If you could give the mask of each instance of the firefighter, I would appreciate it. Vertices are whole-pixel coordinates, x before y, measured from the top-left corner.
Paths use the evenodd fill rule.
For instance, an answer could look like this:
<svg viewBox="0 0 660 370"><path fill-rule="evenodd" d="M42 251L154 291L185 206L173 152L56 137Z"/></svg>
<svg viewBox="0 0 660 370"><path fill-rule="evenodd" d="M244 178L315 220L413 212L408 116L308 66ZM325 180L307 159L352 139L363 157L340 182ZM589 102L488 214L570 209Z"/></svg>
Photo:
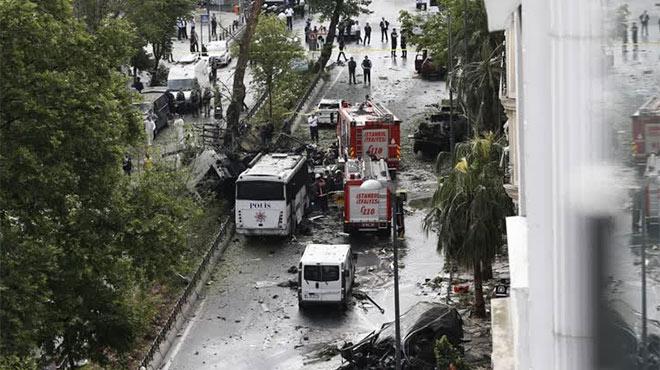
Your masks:
<svg viewBox="0 0 660 370"><path fill-rule="evenodd" d="M401 193L402 192L397 192L396 196L397 208L396 218L397 228L397 238L403 239L405 235L404 209L405 194Z"/></svg>
<svg viewBox="0 0 660 370"><path fill-rule="evenodd" d="M318 126L318 117L316 113L317 112L313 112L308 119L308 123L310 131L310 135L311 141L317 143L317 145L319 141Z"/></svg>
<svg viewBox="0 0 660 370"><path fill-rule="evenodd" d="M328 206L327 191L326 184L321 174L316 174L316 180L314 185L315 187L315 191L316 201L320 210L324 213L328 211Z"/></svg>

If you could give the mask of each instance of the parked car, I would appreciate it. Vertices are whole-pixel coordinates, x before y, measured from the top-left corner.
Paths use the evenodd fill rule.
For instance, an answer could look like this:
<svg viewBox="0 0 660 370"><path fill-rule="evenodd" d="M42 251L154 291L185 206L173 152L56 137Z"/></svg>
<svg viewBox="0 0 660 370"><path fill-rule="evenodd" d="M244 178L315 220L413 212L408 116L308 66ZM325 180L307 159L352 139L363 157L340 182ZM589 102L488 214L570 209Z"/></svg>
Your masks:
<svg viewBox="0 0 660 370"><path fill-rule="evenodd" d="M423 78L436 79L441 79L445 78L447 73L446 69L445 64L434 61L433 57L429 54L427 50L422 50L422 53L417 53L414 64L416 72L418 72Z"/></svg>
<svg viewBox="0 0 660 370"><path fill-rule="evenodd" d="M336 126L338 111L340 107L341 101L333 99L322 99L318 105L317 110L319 122L317 122L321 125Z"/></svg>
<svg viewBox="0 0 660 370"><path fill-rule="evenodd" d="M170 107L169 100L167 96L167 91L165 87L150 87L144 89L140 95L143 101L134 103L134 104L140 111L143 115L144 119L147 119L148 115L153 114L156 116L155 123L156 125L155 134L157 134L168 125L168 118L170 114Z"/></svg>
<svg viewBox="0 0 660 370"><path fill-rule="evenodd" d="M203 53L204 56L208 56L209 64L212 67L218 68L226 66L230 63L232 59L228 44L224 39L219 41L210 41L206 46L206 53Z"/></svg>

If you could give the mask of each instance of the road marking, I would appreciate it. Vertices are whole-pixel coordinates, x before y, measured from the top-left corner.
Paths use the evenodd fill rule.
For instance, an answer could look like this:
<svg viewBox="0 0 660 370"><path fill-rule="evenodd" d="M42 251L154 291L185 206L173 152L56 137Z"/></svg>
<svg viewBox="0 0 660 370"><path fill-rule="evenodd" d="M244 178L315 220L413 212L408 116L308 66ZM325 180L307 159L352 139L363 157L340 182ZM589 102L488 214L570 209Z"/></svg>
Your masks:
<svg viewBox="0 0 660 370"><path fill-rule="evenodd" d="M175 339L178 340L173 350L168 351L166 355L167 360L165 365L160 369L165 370L169 370L170 367L176 356L180 350L185 340L196 321L195 319L196 315L191 319L190 319L186 328L183 333L180 337L175 336ZM203 299L198 308L194 310L194 314L202 311L202 309L206 302L206 299Z"/></svg>

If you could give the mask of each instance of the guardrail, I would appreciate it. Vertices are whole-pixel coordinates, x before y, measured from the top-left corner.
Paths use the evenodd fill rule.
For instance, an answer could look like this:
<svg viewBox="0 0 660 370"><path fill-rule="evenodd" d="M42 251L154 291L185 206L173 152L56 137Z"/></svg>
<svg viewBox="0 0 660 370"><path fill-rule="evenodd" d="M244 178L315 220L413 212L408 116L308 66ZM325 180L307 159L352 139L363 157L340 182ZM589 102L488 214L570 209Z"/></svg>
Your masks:
<svg viewBox="0 0 660 370"><path fill-rule="evenodd" d="M204 257L187 286L185 290L176 303L169 315L165 324L161 329L156 337L153 341L148 351L143 359L140 363L140 369L147 369L154 358L155 353L160 351L160 346L166 339L169 333L179 316L184 305L188 303L196 288L204 272L208 266L212 257L223 240L233 232L233 225L231 214L222 223L214 239L214 241L207 251Z"/></svg>

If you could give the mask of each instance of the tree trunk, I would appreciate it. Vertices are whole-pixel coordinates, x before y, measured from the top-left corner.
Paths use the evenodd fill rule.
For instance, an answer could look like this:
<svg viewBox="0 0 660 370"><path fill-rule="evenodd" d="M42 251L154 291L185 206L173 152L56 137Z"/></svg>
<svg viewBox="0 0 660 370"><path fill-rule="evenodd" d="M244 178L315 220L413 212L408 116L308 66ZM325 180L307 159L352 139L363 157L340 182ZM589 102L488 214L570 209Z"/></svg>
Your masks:
<svg viewBox="0 0 660 370"><path fill-rule="evenodd" d="M486 318L485 303L483 292L482 279L481 262L475 263L473 268L474 278L474 293L475 297L474 308L474 316L481 318Z"/></svg>
<svg viewBox="0 0 660 370"><path fill-rule="evenodd" d="M162 56L162 52L163 48L161 44L159 43L152 43L152 48L155 60L154 71L158 70L159 62Z"/></svg>
<svg viewBox="0 0 660 370"><path fill-rule="evenodd" d="M492 262L488 262L484 261L483 263L482 261L482 272L483 270L482 277L485 282L486 281L493 279L493 273Z"/></svg>
<svg viewBox="0 0 660 370"><path fill-rule="evenodd" d="M317 72L322 71L325 67L332 54L332 49L336 32L336 29L342 9L344 5L344 0L335 0L335 8L331 18L330 24L328 28L328 33L320 56L315 66L314 71Z"/></svg>
<svg viewBox="0 0 660 370"><path fill-rule="evenodd" d="M252 4L246 23L246 27L239 44L239 53L235 70L231 101L228 107L226 115L227 123L227 128L225 132L224 142L226 147L233 151L236 144L235 140L238 136L238 130L240 118L240 114L244 101L246 93L246 89L244 83L244 78L249 58L249 50L252 38L256 28L259 15L264 0L255 0Z"/></svg>
<svg viewBox="0 0 660 370"><path fill-rule="evenodd" d="M267 81L267 85L269 102L269 122L273 124L273 116L272 99L273 95L272 86L272 76L269 76Z"/></svg>

